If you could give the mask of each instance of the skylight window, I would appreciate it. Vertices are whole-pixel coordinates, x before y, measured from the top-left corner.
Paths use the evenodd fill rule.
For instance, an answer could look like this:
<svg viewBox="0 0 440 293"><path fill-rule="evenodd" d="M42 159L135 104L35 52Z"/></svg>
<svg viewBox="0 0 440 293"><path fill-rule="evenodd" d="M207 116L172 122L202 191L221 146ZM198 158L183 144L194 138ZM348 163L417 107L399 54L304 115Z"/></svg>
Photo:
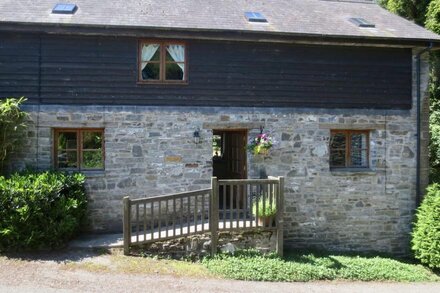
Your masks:
<svg viewBox="0 0 440 293"><path fill-rule="evenodd" d="M376 25L370 22L369 22L363 18L350 18L349 20L353 23L359 27L366 28L374 28L375 26Z"/></svg>
<svg viewBox="0 0 440 293"><path fill-rule="evenodd" d="M61 3L57 3L52 10L52 13L55 14L73 14L76 12L77 8L76 4Z"/></svg>
<svg viewBox="0 0 440 293"><path fill-rule="evenodd" d="M263 22L263 23L267 22L267 20L261 13L257 12L245 12L245 16L248 21L251 22Z"/></svg>

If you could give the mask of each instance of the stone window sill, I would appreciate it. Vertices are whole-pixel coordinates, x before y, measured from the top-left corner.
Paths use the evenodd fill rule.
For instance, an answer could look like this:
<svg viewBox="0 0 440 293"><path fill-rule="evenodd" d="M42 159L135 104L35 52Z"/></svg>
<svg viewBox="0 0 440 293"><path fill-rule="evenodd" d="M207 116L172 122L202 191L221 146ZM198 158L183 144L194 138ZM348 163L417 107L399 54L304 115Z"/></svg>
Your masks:
<svg viewBox="0 0 440 293"><path fill-rule="evenodd" d="M330 171L334 176L345 176L366 175L375 175L378 173L377 172L369 168L331 168Z"/></svg>

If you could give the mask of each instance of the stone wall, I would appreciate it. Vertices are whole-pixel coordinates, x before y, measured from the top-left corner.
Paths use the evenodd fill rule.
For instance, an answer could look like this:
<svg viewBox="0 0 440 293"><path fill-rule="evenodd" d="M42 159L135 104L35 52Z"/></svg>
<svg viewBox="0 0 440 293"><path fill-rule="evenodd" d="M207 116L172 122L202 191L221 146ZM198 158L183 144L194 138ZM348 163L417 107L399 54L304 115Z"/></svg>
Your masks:
<svg viewBox="0 0 440 293"><path fill-rule="evenodd" d="M174 258L178 259L185 258L197 259L210 254L211 250L211 239L209 234L199 234L163 241L159 241L132 248L131 253L141 253ZM218 251L224 252L233 253L239 250L250 249L255 249L263 253L272 252L276 252L276 231L263 231L253 230L255 231L229 232L220 232L218 242Z"/></svg>
<svg viewBox="0 0 440 293"><path fill-rule="evenodd" d="M128 106L67 106L51 105L29 106L25 109L31 114L32 124L28 132L28 143L22 156L14 162L19 168L26 165L44 169L52 168L53 128L100 127L105 128L105 170L100 172L87 172L87 188L90 199L90 229L98 232L122 230L122 198L127 195L133 198L145 197L210 187L210 179L212 172L212 129L233 128L248 128L250 137L257 134L261 125L278 141L268 157L248 156L248 178L259 178L262 173L273 176L285 176L285 246L298 248L313 247L337 250L376 250L399 254L409 252L409 233L415 205L416 150L416 132L415 93L413 109L408 111L391 110L270 108L203 108ZM329 169L329 147L330 129L370 129L370 169L362 172L336 172ZM427 85L427 63L424 59L422 80L424 90ZM193 140L193 131L201 128L201 142L196 145ZM423 123L425 142L427 123Z"/></svg>

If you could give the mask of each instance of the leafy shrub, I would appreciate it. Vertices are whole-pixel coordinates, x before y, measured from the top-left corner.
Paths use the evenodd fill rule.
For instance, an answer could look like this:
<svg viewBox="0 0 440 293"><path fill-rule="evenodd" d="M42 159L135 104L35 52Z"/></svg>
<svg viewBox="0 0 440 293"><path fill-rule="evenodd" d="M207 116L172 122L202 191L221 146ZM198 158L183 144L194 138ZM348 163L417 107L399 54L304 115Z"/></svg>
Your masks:
<svg viewBox="0 0 440 293"><path fill-rule="evenodd" d="M28 116L25 112L20 109L21 104L27 100L23 98L18 99L10 98L6 99L0 99L0 175L4 170L4 165L6 161L12 152L14 152L23 141L23 132L26 128L25 122Z"/></svg>
<svg viewBox="0 0 440 293"><path fill-rule="evenodd" d="M377 2L382 6L392 12L415 22L420 25L424 25L423 24L425 20L425 15L429 4L433 1L438 1L436 0L378 0Z"/></svg>
<svg viewBox="0 0 440 293"><path fill-rule="evenodd" d="M264 199L261 196L258 200L254 201L252 207L252 211L253 215L257 216L257 207L258 209L258 216L261 217L271 217L275 216L277 211L276 204L273 200L272 203L269 198Z"/></svg>
<svg viewBox="0 0 440 293"><path fill-rule="evenodd" d="M52 248L60 247L75 235L85 217L87 202L84 185L85 176L78 174L69 174L57 172L45 172L41 173L13 174L10 179L0 176L0 251L29 249Z"/></svg>
<svg viewBox="0 0 440 293"><path fill-rule="evenodd" d="M384 257L365 257L354 255L347 255L323 253L302 253L288 254L284 259L274 254L270 254L264 255L254 251L238 251L234 255L224 254L219 254L212 257L207 257L202 260L202 264L211 272L217 275L230 279L264 281L297 281L330 280L375 281L439 281L440 278L428 269L421 265L411 264L401 261Z"/></svg>
<svg viewBox="0 0 440 293"><path fill-rule="evenodd" d="M412 235L412 248L415 253L415 257L425 264L432 268L440 268L440 184L434 184L427 188L429 189L421 205L418 209L416 215L416 219Z"/></svg>
<svg viewBox="0 0 440 293"><path fill-rule="evenodd" d="M430 30L431 30L436 33L440 33L440 1L438 0L431 0L429 4L426 14L426 18L425 27Z"/></svg>

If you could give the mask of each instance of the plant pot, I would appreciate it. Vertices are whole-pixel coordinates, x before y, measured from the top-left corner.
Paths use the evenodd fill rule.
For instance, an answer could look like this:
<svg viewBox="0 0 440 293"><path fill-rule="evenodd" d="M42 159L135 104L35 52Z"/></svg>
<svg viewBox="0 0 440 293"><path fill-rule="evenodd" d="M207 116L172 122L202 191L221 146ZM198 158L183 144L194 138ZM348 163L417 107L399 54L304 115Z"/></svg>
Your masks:
<svg viewBox="0 0 440 293"><path fill-rule="evenodd" d="M258 226L264 227L268 227L270 226L274 227L275 225L274 220L275 220L274 216L269 216L271 217L259 217L257 218L257 222Z"/></svg>
<svg viewBox="0 0 440 293"><path fill-rule="evenodd" d="M255 152L254 151L254 155L264 156L268 156L269 154L269 149L260 149L259 151Z"/></svg>

